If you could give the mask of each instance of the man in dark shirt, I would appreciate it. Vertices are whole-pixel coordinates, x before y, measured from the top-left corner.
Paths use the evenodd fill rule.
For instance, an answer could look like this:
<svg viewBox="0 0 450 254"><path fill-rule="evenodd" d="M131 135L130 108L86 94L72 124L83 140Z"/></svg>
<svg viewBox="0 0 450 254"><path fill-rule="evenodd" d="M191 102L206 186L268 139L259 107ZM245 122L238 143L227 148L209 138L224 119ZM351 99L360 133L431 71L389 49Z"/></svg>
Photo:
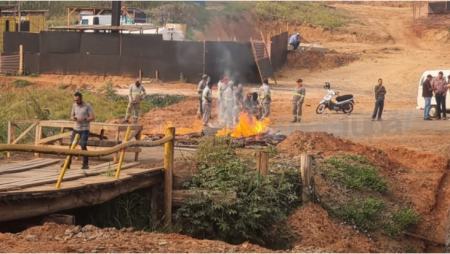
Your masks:
<svg viewBox="0 0 450 254"><path fill-rule="evenodd" d="M372 120L373 122L378 114L378 121L381 121L381 118L384 106L384 102L386 91L386 90L382 83L382 79L381 78L378 80L378 84L374 89L376 102L375 104L375 108L372 116Z"/></svg>
<svg viewBox="0 0 450 254"><path fill-rule="evenodd" d="M432 75L427 75L427 77L423 83L422 85L423 87L423 91L422 96L423 96L425 101L424 114L424 120L432 120L430 117L429 113L431 108L431 101L433 94L433 89L431 85L432 77Z"/></svg>
<svg viewBox="0 0 450 254"><path fill-rule="evenodd" d="M437 107L437 118L435 119L440 120L441 118L441 113L442 111L443 120L446 120L446 95L448 90L447 85L447 83L443 75L443 71L440 71L437 78L436 78L431 81L431 85L433 89L436 101Z"/></svg>

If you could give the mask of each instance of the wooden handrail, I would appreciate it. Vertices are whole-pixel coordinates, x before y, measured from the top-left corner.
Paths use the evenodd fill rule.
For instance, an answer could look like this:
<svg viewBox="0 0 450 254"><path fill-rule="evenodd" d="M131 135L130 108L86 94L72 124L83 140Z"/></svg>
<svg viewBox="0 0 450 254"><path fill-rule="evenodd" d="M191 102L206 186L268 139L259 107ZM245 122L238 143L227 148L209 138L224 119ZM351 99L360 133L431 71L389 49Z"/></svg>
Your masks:
<svg viewBox="0 0 450 254"><path fill-rule="evenodd" d="M133 146L152 147L161 145L174 139L174 135L168 135L161 139L156 141L129 141L107 149L99 151L95 151L75 150L56 148L31 145L16 145L0 144L0 151L13 151L34 152L48 154L68 155L77 156L81 156L94 157L110 155L119 151L122 149Z"/></svg>

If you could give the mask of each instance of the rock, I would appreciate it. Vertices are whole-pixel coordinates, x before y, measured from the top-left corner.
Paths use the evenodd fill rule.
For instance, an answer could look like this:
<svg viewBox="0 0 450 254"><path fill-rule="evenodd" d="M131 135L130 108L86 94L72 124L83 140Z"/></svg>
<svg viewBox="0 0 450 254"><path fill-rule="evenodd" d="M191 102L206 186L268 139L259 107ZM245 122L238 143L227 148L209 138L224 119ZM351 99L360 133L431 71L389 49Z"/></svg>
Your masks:
<svg viewBox="0 0 450 254"><path fill-rule="evenodd" d="M73 232L69 229L66 229L64 235L71 235L72 233Z"/></svg>
<svg viewBox="0 0 450 254"><path fill-rule="evenodd" d="M82 229L81 226L78 226L73 229L72 230L73 235L74 234L79 234L77 233L81 232Z"/></svg>
<svg viewBox="0 0 450 254"><path fill-rule="evenodd" d="M85 237L83 233L81 232L80 232L77 234L76 235L77 238L81 238Z"/></svg>
<svg viewBox="0 0 450 254"><path fill-rule="evenodd" d="M91 232L96 230L97 228L95 226L91 225L85 225L87 226L83 227L81 231L84 232Z"/></svg>
<svg viewBox="0 0 450 254"><path fill-rule="evenodd" d="M37 235L27 235L25 238L25 240L32 242L37 242L39 239Z"/></svg>
<svg viewBox="0 0 450 254"><path fill-rule="evenodd" d="M78 253L84 253L84 249L80 248L76 250Z"/></svg>
<svg viewBox="0 0 450 254"><path fill-rule="evenodd" d="M168 245L168 242L166 241L162 241L157 244L161 246Z"/></svg>

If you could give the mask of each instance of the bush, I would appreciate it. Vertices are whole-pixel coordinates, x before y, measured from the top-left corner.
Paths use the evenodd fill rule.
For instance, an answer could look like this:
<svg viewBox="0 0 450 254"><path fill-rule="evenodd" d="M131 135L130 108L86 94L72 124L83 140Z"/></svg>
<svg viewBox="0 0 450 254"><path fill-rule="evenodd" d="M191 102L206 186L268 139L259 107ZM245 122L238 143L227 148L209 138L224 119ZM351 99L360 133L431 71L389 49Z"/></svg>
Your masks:
<svg viewBox="0 0 450 254"><path fill-rule="evenodd" d="M241 162L237 156L228 138L224 137L207 137L200 144L196 156L200 166L198 175L194 176L193 180L185 185L188 189L197 191L198 197L186 199L187 204L178 209L174 216L181 225L182 231L193 237L222 240L233 244L237 244L247 241L273 248L283 248L287 247L291 238L295 236L292 231L286 224L287 215L302 203L299 197L301 189L301 179L295 171L285 170L282 174L263 176L254 171L250 171L245 163ZM215 200L208 195L203 194L205 190L210 191L217 191L225 195L236 192L236 198L230 199Z"/></svg>
<svg viewBox="0 0 450 254"><path fill-rule="evenodd" d="M387 181L380 176L379 176L377 167L372 166L367 164L367 158L363 156L347 155L342 156L334 157L329 159L325 160L325 163L331 165L331 169L324 170L325 174L336 180L340 181L348 187L354 189L368 189L379 192L384 194L388 192Z"/></svg>

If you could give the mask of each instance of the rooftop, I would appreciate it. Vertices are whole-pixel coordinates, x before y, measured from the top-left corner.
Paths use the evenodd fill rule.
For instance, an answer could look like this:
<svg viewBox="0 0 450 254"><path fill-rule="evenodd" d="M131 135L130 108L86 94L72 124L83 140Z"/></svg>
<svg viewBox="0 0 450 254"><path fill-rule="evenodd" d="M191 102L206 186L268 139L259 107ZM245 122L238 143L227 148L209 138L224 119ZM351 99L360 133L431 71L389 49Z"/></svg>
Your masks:
<svg viewBox="0 0 450 254"><path fill-rule="evenodd" d="M102 30L121 31L138 31L152 29L156 29L157 27L158 26L148 25L123 25L119 26L101 25L73 25L71 26L63 26L49 27L49 30L54 31L60 31L64 30L69 31L76 31L97 30Z"/></svg>

